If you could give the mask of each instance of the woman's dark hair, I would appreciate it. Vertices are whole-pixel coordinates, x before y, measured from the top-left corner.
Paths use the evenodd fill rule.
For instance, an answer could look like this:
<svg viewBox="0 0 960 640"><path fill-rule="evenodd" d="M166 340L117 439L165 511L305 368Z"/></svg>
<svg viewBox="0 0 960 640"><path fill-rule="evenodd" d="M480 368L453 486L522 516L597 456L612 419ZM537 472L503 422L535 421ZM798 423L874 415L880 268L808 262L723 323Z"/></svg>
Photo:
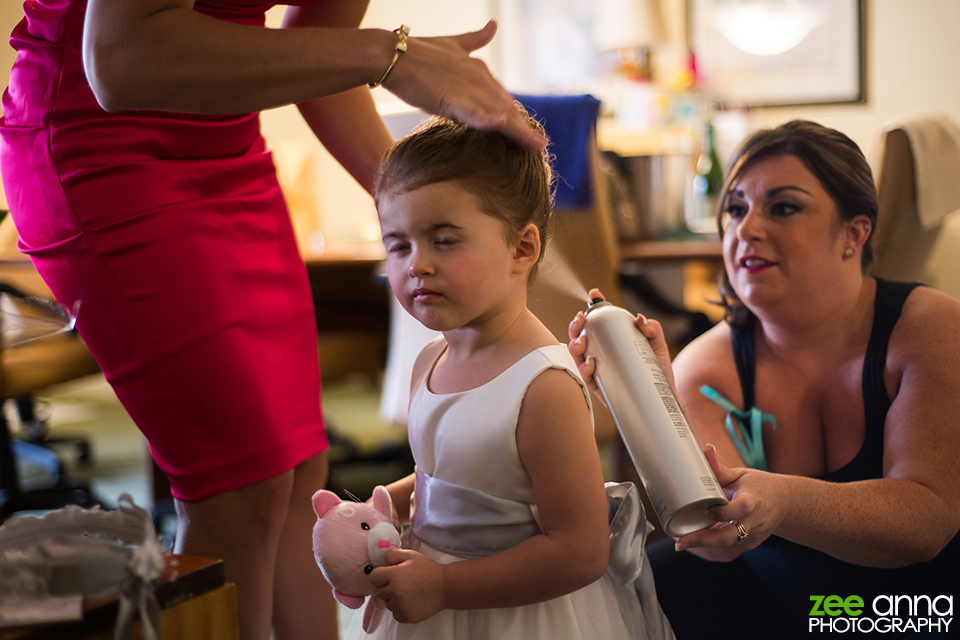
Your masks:
<svg viewBox="0 0 960 640"><path fill-rule="evenodd" d="M374 182L374 193L376 204L386 194L411 191L426 185L453 180L477 198L485 213L503 222L508 239L512 241L514 232L532 222L539 230L541 245L538 263L546 252L548 226L552 211L553 176L548 151L536 151L517 143L497 130L479 130L449 118L433 118L416 131L396 142L385 154ZM527 118L529 126L543 135L543 127L527 114L521 104L515 104ZM537 269L536 264L530 275L535 276Z"/></svg>
<svg viewBox="0 0 960 640"><path fill-rule="evenodd" d="M841 221L849 221L860 215L866 215L871 223L870 233L862 248L861 268L865 270L874 260L872 240L876 228L878 209L876 189L871 169L859 147L845 134L810 121L794 120L772 129L760 130L743 141L728 163L727 174L719 200L717 222L721 240L723 236L723 220L728 194L744 170L761 158L777 155L790 155L798 158L817 179L835 203ZM719 286L727 322L736 327L746 327L753 323L754 317L751 311L745 307L736 294L725 270Z"/></svg>

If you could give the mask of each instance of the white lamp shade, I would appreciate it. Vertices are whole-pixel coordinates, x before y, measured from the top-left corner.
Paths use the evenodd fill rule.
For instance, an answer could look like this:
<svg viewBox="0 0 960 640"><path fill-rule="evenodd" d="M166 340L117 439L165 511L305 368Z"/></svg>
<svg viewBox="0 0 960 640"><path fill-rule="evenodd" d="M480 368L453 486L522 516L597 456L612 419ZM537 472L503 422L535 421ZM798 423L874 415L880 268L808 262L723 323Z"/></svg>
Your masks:
<svg viewBox="0 0 960 640"><path fill-rule="evenodd" d="M782 54L795 47L809 35L812 30L825 20L824 7L820 4L790 0L738 0L734 2L719 3L716 10L717 29L737 48L752 55L765 56Z"/></svg>
<svg viewBox="0 0 960 640"><path fill-rule="evenodd" d="M594 24L594 38L599 51L646 48L659 43L662 39L658 14L654 5L655 0L598 0Z"/></svg>

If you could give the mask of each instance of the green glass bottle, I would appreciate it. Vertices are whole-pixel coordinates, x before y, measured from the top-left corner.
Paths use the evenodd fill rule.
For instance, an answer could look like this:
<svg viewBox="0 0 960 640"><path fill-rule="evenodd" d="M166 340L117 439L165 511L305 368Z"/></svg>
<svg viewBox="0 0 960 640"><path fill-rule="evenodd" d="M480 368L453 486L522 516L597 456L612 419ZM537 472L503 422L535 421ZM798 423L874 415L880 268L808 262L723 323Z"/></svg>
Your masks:
<svg viewBox="0 0 960 640"><path fill-rule="evenodd" d="M701 149L697 161L693 183L691 207L686 216L688 226L692 231L706 233L716 232L716 218L719 196L723 186L723 170L716 151L715 137L712 123L709 119L705 122L703 134L701 138Z"/></svg>

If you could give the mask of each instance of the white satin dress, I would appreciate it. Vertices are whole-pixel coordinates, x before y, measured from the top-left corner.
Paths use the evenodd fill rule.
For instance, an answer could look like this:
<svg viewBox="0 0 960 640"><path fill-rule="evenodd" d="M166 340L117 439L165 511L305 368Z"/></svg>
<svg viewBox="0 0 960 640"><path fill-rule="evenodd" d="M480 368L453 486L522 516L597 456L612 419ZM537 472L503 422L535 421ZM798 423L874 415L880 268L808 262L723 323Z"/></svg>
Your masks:
<svg viewBox="0 0 960 640"><path fill-rule="evenodd" d="M409 438L417 466L412 527L405 534L405 545L443 564L492 555L539 533L532 482L519 457L515 434L521 403L530 383L541 373L552 368L565 370L580 383L588 406L591 399L571 357L563 344L534 350L490 382L469 391L440 395L430 391L425 380L419 385L410 407ZM648 529L636 488L628 484L607 485L611 522L611 562L606 573L594 583L566 595L540 603L508 608L469 610L445 610L418 624L397 623L388 610L372 635L364 634L357 615L346 637L391 640L580 640L673 639L673 633L656 599L652 573L642 549ZM443 350L436 341L425 349L441 354Z"/></svg>

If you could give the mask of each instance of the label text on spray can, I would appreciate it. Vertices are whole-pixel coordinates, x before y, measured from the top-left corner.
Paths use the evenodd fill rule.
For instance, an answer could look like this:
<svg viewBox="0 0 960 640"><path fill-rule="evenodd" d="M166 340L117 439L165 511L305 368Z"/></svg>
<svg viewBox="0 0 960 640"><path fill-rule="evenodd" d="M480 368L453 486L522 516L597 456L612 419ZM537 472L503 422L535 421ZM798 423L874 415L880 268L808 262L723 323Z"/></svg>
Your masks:
<svg viewBox="0 0 960 640"><path fill-rule="evenodd" d="M661 368L651 347L646 340L633 342L644 363L650 368L654 381L654 385L663 404L679 437L684 438L693 436L689 426L682 413L679 404L673 394L666 377Z"/></svg>

